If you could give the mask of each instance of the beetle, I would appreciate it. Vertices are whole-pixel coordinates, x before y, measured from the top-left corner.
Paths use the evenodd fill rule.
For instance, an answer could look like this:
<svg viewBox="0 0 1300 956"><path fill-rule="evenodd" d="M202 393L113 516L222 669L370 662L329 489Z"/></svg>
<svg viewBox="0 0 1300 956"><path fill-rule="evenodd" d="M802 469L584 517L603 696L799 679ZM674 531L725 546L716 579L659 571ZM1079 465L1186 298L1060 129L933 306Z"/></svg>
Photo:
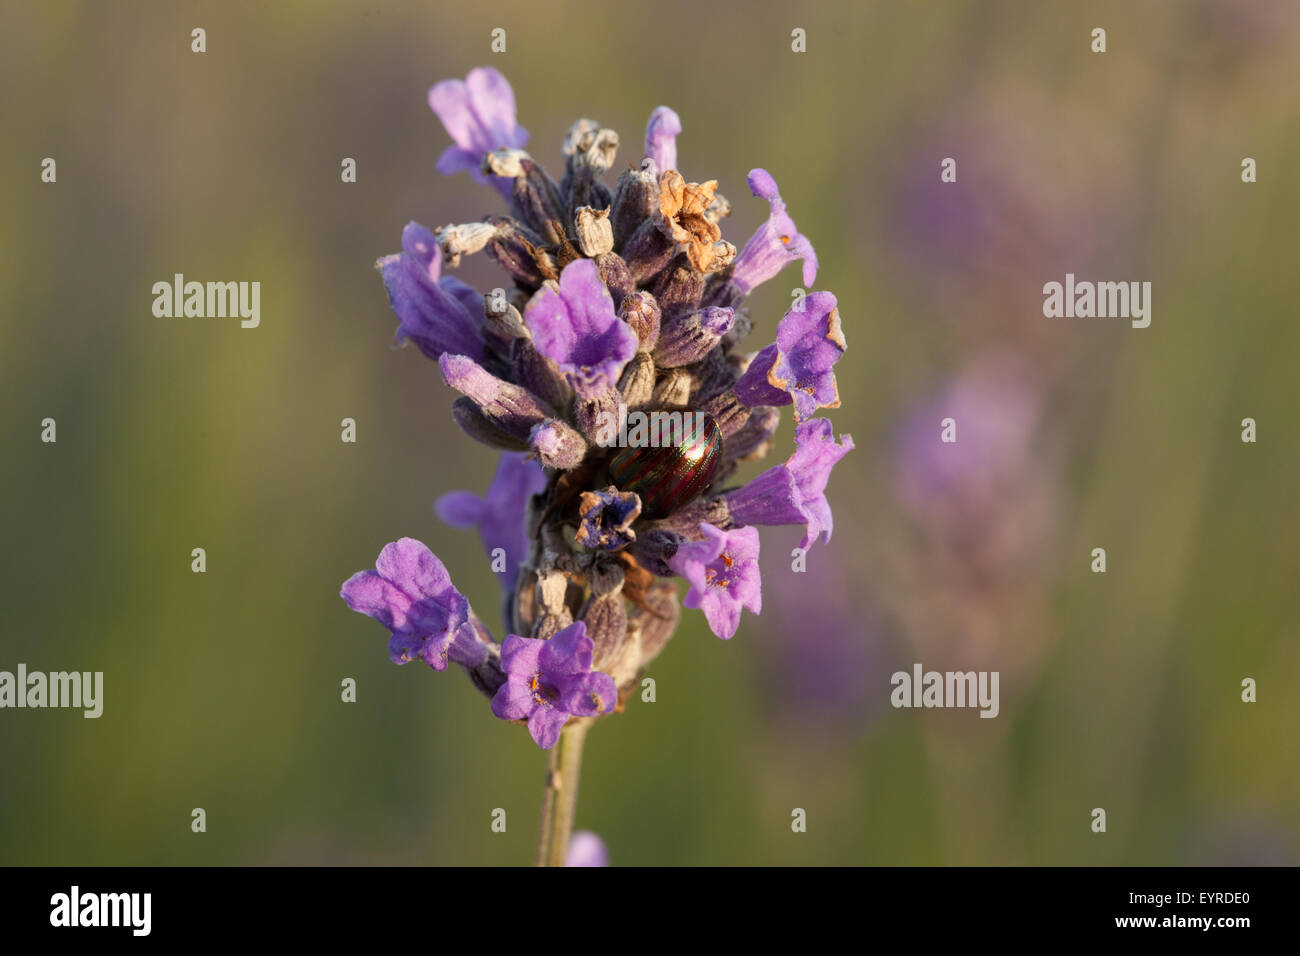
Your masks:
<svg viewBox="0 0 1300 956"><path fill-rule="evenodd" d="M678 406L663 406L644 412L633 412L628 415L627 443L608 464L611 481L623 492L635 492L642 500L642 517L652 520L664 518L700 495L714 480L722 455L722 434L717 422L708 413Z"/></svg>

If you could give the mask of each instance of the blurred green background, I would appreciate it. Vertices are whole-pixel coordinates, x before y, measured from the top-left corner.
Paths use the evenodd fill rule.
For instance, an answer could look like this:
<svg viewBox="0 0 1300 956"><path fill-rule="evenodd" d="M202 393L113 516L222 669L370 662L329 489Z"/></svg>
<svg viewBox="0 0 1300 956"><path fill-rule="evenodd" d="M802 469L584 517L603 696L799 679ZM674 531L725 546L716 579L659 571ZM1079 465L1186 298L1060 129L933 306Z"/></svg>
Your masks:
<svg viewBox="0 0 1300 956"><path fill-rule="evenodd" d="M338 585L402 534L425 540L494 629L499 591L473 532L442 528L430 504L448 489L486 487L495 457L457 432L437 369L413 349L391 350L394 325L373 260L397 249L403 224L466 222L499 208L494 192L433 169L447 138L424 100L431 83L491 64L512 82L531 151L559 175L559 142L573 119L589 115L624 134L619 158L636 159L647 114L663 102L680 113L679 162L689 180L716 178L735 210L723 233L739 245L767 213L743 183L751 166L767 167L822 262L816 287L836 292L850 349L838 370L843 406L828 414L857 444L830 481L836 536L811 552L807 589L782 569L795 535L764 531L765 612L722 643L694 612L652 670L658 699L601 722L589 737L577 823L604 836L615 864L1144 864L1296 862L1300 820L1298 600L1300 573L1295 296L1300 19L1290 3L877 3L447 4L372 2L337 7L306 3L2 4L3 147L0 151L0 433L3 437L1 669L104 671L104 716L53 710L0 711L0 864L517 864L531 861L545 760L521 728L497 721L463 675L389 664L382 627L345 609ZM916 414L937 440L944 391L989 355L1012 356L1038 408L1015 456L973 447L988 499L958 508L904 505L899 436ZM890 709L889 675L915 661L944 671L977 662L1002 674L1000 716ZM1153 281L1153 325L1042 317L1042 285L1065 275ZM151 285L178 272L191 279L261 281L261 324L153 317ZM769 342L799 273L791 268L755 293L753 350ZM491 263L471 257L458 274L483 289L499 283ZM939 161L958 159L958 183L940 187ZM1107 548L1108 573L1089 573L1092 547ZM489 53L491 28L507 29L508 52ZM1258 160L1259 183L1240 182L1243 156ZM1108 30L1108 53L1088 51L1094 26ZM358 183L340 183L341 158L357 159ZM1239 701L1242 677L1258 680L1258 703ZM357 419L357 444L340 442L341 418ZM43 157L57 159L57 184L39 182ZM57 419L58 444L40 443L44 417ZM193 547L207 549L207 574L190 573ZM1108 833L1090 832L1092 808L1107 809ZM1258 443L1239 441L1245 416L1258 420ZM190 53L193 27L207 29L207 53ZM207 810L207 833L190 832L191 808ZM792 28L807 30L807 54L790 52ZM340 702L342 678L357 679L357 703ZM794 807L808 811L807 833L790 832ZM507 833L490 831L492 809L507 809ZM792 448L788 419L769 465Z"/></svg>

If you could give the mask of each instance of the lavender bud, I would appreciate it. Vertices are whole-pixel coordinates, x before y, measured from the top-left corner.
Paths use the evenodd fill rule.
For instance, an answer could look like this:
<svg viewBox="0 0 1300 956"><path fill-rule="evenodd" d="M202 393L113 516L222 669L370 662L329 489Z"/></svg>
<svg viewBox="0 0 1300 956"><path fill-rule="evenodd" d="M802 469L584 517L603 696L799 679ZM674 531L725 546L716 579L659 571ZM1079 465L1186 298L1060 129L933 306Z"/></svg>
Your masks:
<svg viewBox="0 0 1300 956"><path fill-rule="evenodd" d="M559 410L567 409L572 399L572 390L553 361L540 354L530 338L520 337L511 342L510 357L514 380L534 394L552 408Z"/></svg>
<svg viewBox="0 0 1300 956"><path fill-rule="evenodd" d="M561 470L566 470L577 467L586 455L587 443L573 427L558 419L548 419L533 427L530 437L530 445L544 466Z"/></svg>
<svg viewBox="0 0 1300 956"><path fill-rule="evenodd" d="M693 364L702 360L718 343L726 332L733 326L734 314L731 309L707 308L671 318L664 322L654 353L655 362L661 367L670 368Z"/></svg>
<svg viewBox="0 0 1300 956"><path fill-rule="evenodd" d="M643 223L652 216L658 207L659 188L658 183L659 173L653 160L647 157L638 169L628 168L619 178L612 201L611 218L616 250L622 251L624 245Z"/></svg>
<svg viewBox="0 0 1300 956"><path fill-rule="evenodd" d="M625 368L619 383L619 389L624 404L631 408L639 407L651 401L656 378L656 368L654 360L648 352L641 351L637 353Z"/></svg>
<svg viewBox="0 0 1300 956"><path fill-rule="evenodd" d="M656 404L676 406L685 406L689 401L693 385L693 376L684 368L668 369L655 386L652 395L652 401Z"/></svg>
<svg viewBox="0 0 1300 956"><path fill-rule="evenodd" d="M525 389L492 375L468 357L445 354L438 360L445 383L473 400L484 417L511 436L527 440L534 424L551 417L551 413L538 399Z"/></svg>
<svg viewBox="0 0 1300 956"><path fill-rule="evenodd" d="M744 425L728 438L724 446L724 460L729 461L744 461L765 456L770 450L781 417L779 409L771 406L759 406L749 410L750 414Z"/></svg>
<svg viewBox="0 0 1300 956"><path fill-rule="evenodd" d="M623 570L617 563L600 561L593 564L586 577L593 593L581 616L594 643L593 666L599 668L614 660L622 647L627 631L627 612L622 594L625 578Z"/></svg>
<svg viewBox="0 0 1300 956"><path fill-rule="evenodd" d="M530 567L524 567L521 571L514 590L510 618L507 624L510 633L525 635L532 633L538 615L537 594L537 573Z"/></svg>
<svg viewBox="0 0 1300 956"><path fill-rule="evenodd" d="M607 252L594 258L601 281L608 287L616 308L620 307L625 296L634 290L635 284L625 261L617 253Z"/></svg>
<svg viewBox="0 0 1300 956"><path fill-rule="evenodd" d="M594 131L589 130L577 141L577 147L569 158L570 167L577 171L584 168L590 169L595 176L601 176L613 166L620 140L618 133L614 130L607 128L601 128Z"/></svg>
<svg viewBox="0 0 1300 956"><path fill-rule="evenodd" d="M487 245L487 252L514 280L524 286L535 289L548 279L558 279L559 272L553 259L542 247L544 243L543 238L516 220L509 217L490 217L487 221L496 227L496 233Z"/></svg>
<svg viewBox="0 0 1300 956"><path fill-rule="evenodd" d="M551 569L537 572L537 604L538 616L533 628L532 637L536 639L548 639L560 630L572 623L572 613L567 604L568 578L563 572Z"/></svg>
<svg viewBox="0 0 1300 956"><path fill-rule="evenodd" d="M582 206L577 209L575 216L575 231L578 245L584 255L590 257L596 257L613 251L613 232L609 217L609 209L603 208L598 210L588 206Z"/></svg>
<svg viewBox="0 0 1300 956"><path fill-rule="evenodd" d="M593 668L603 668L617 657L626 637L627 629L627 615L625 603L621 595L610 597L592 598L582 615L588 634L594 642L593 657Z"/></svg>
<svg viewBox="0 0 1300 956"><path fill-rule="evenodd" d="M692 405L698 405L733 387L740 375L742 370L736 357L726 353L719 348L708 353L695 369L696 381L691 400Z"/></svg>
<svg viewBox="0 0 1300 956"><path fill-rule="evenodd" d="M591 139L601 127L598 121L586 118L579 118L571 126L566 134L562 144L562 153L566 158L566 167L569 158L574 156L585 147L581 144L589 143Z"/></svg>
<svg viewBox="0 0 1300 956"><path fill-rule="evenodd" d="M496 227L486 221L458 225L451 224L442 227L436 231L436 238L443 255L443 261L453 267L458 266L462 255L471 254L481 251L496 232Z"/></svg>
<svg viewBox="0 0 1300 956"><path fill-rule="evenodd" d="M634 619L639 625L640 651L640 667L644 668L660 653L677 629L680 619L680 605L678 601L676 585L669 582L659 582L645 593L645 602L649 609L638 608Z"/></svg>
<svg viewBox="0 0 1300 956"><path fill-rule="evenodd" d="M702 404L701 409L714 418L722 432L724 439L729 439L745 425L750 415L750 408L743 404L736 396L734 390L727 390Z"/></svg>
<svg viewBox="0 0 1300 956"><path fill-rule="evenodd" d="M557 186L541 166L523 150L504 148L486 154L483 163L484 172L515 179L510 209L514 215L525 222L548 242L555 243L558 239L550 224L553 220L565 220L564 209Z"/></svg>
<svg viewBox="0 0 1300 956"><path fill-rule="evenodd" d="M599 443L602 435L607 434L611 422L618 422L618 406L622 396L616 388L610 387L592 399L579 396L575 402L575 417L579 431L592 443Z"/></svg>
<svg viewBox="0 0 1300 956"><path fill-rule="evenodd" d="M477 441L490 447L510 451L524 451L528 449L528 444L497 425L486 417L472 400L462 395L452 403L452 418L465 434Z"/></svg>
<svg viewBox="0 0 1300 956"><path fill-rule="evenodd" d="M753 324L748 308L741 308L736 310L736 319L730 331L722 339L723 350L729 350L751 333Z"/></svg>
<svg viewBox="0 0 1300 956"><path fill-rule="evenodd" d="M629 548L639 565L656 576L670 578L675 576L676 572L669 567L668 562L675 554L679 545L687 539L672 531L661 528L655 528L641 534Z"/></svg>
<svg viewBox="0 0 1300 956"><path fill-rule="evenodd" d="M703 538L700 528L702 521L723 529L731 529L734 525L728 503L722 495L695 499L679 509L671 515L655 523L655 528L674 532L689 540L699 540ZM644 530L643 535L650 533Z"/></svg>
<svg viewBox="0 0 1300 956"><path fill-rule="evenodd" d="M661 310L653 294L646 291L635 291L626 295L620 306L620 317L631 327L638 337L640 351L648 352L653 350L659 338L661 323Z"/></svg>
<svg viewBox="0 0 1300 956"><path fill-rule="evenodd" d="M611 206L610 191L598 180L613 164L620 138L615 130L593 127L594 121L581 120L573 126L565 143L566 157L566 173L561 191L568 200L569 209L575 212L583 205L602 209Z"/></svg>
<svg viewBox="0 0 1300 956"><path fill-rule="evenodd" d="M672 259L675 246L674 242L662 232L652 219L646 219L627 241L622 250L622 254L634 281L638 284L647 280L661 271Z"/></svg>
<svg viewBox="0 0 1300 956"><path fill-rule="evenodd" d="M720 272L710 275L701 301L703 305L735 308L744 300L745 292L732 282L730 277L732 269L728 268Z"/></svg>
<svg viewBox="0 0 1300 956"><path fill-rule="evenodd" d="M660 274L651 290L655 296L663 315L684 314L696 310L699 306L705 283L704 277L691 263L687 253L680 253L671 260Z"/></svg>
<svg viewBox="0 0 1300 956"><path fill-rule="evenodd" d="M519 310L503 298L490 294L484 297L484 327L486 332L500 344L502 353L509 354L512 342L516 339L531 340L531 333L528 329Z"/></svg>

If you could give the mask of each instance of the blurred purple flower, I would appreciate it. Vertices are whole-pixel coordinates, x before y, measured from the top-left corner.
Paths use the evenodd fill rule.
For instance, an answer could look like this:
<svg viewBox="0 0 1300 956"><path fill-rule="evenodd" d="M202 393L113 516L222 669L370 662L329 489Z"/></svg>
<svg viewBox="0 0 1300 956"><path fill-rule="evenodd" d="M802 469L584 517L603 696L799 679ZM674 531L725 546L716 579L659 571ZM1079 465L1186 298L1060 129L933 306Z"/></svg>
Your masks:
<svg viewBox="0 0 1300 956"><path fill-rule="evenodd" d="M404 228L401 241L403 253L383 257L377 261L392 307L400 322L397 337L399 346L408 339L414 342L423 354L435 360L445 353L464 354L481 362L486 351L477 316L482 314L482 297L468 285L453 277L440 277L441 253L433 233L413 221Z"/></svg>
<svg viewBox="0 0 1300 956"><path fill-rule="evenodd" d="M417 656L437 671L446 670L448 659L473 669L484 662L486 651L469 619L469 606L466 598L455 589L444 566L423 543L411 538L404 538L384 546L376 562L376 569L358 572L342 585L341 595L352 610L374 618L390 630L390 657L394 663L405 664Z"/></svg>
<svg viewBox="0 0 1300 956"><path fill-rule="evenodd" d="M582 830L573 833L568 847L565 866L570 867L606 867L610 864L608 850L603 840L592 831Z"/></svg>
<svg viewBox="0 0 1300 956"><path fill-rule="evenodd" d="M434 507L439 518L452 527L477 527L485 551L490 556L497 547L504 551L505 569L499 574L502 585L507 592L513 588L521 563L527 557L528 543L525 520L529 499L544 490L547 482L545 474L538 464L521 453L503 452L500 457L497 469L486 493L481 497L468 491L452 491L438 498Z"/></svg>
<svg viewBox="0 0 1300 956"><path fill-rule="evenodd" d="M588 717L608 713L617 704L617 691L613 681L607 674L591 671L594 645L582 621L577 621L558 632L548 640L532 639L509 635L502 644L501 665L507 679L492 699L491 708L496 717L508 720L526 719L530 734L540 748L549 749L554 745L564 725L571 716Z"/></svg>
<svg viewBox="0 0 1300 956"><path fill-rule="evenodd" d="M530 138L527 130L517 125L515 98L510 84L496 69L489 68L472 68L465 80L447 79L436 84L428 91L428 103L454 142L438 159L437 170L446 176L467 169L476 182L493 185L509 201L513 190L513 180L484 173L481 166L485 154L501 148L523 148Z"/></svg>
<svg viewBox="0 0 1300 956"><path fill-rule="evenodd" d="M887 708L886 697L878 691L886 676L895 669L878 614L843 554L835 554L835 544L800 572L793 570L788 561L770 560L764 576L765 606L760 642L763 652L762 678L770 691L759 696L771 704L771 716L784 721L817 726L817 738L854 735ZM784 545L779 544L772 554L790 554L796 539L786 536Z"/></svg>
<svg viewBox="0 0 1300 956"><path fill-rule="evenodd" d="M1023 367L1002 358L988 357L968 367L950 387L907 419L900 436L898 485L903 503L912 512L929 512L939 503L965 503L976 509L1003 495L1008 478L1021 472L1031 449L1040 410L1040 395ZM956 442L941 441L941 422L948 417L955 421Z"/></svg>
<svg viewBox="0 0 1300 956"><path fill-rule="evenodd" d="M991 102L978 102L939 119L916 142L891 203L882 207L889 219L881 226L899 241L892 243L901 264L927 289L943 286L935 279L954 272L969 273L962 286L969 298L970 281L978 282L988 297L987 308L1007 309L1008 290L1021 288L1029 276L1041 286L1042 276L1089 267L1104 240L1104 224L1123 215L1132 193L1131 162L1112 154L1112 141L1102 135L1083 145L1033 134L1035 128L1052 128L1051 106L1030 94L1020 93ZM956 160L956 182L942 179L940 165L947 157ZM1060 181L1078 182L1078 188L1061 190Z"/></svg>
<svg viewBox="0 0 1300 956"><path fill-rule="evenodd" d="M1272 47L1285 49L1300 22L1300 6L1292 0L1254 0L1250 2L1224 3L1219 0L1194 0L1190 13L1196 41L1214 57L1218 65L1235 65L1248 60L1257 63Z"/></svg>
<svg viewBox="0 0 1300 956"><path fill-rule="evenodd" d="M1057 528L1061 478L1059 448L1052 433L1038 429L1043 399L1031 366L1011 352L977 357L935 395L925 398L904 420L898 431L895 485L899 513L908 519L884 545L890 553L883 567L896 578L881 590L921 659L942 658L961 669L999 669L1006 687L1028 687L1054 635L1043 616L1061 550L1051 543Z"/></svg>

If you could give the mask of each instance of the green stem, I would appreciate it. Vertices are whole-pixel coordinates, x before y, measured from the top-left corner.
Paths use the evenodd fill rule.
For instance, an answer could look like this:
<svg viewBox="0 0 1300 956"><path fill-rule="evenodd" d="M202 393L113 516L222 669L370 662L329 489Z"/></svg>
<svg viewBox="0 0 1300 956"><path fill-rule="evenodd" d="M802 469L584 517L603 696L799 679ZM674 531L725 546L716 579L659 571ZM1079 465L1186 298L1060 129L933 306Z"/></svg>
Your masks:
<svg viewBox="0 0 1300 956"><path fill-rule="evenodd" d="M567 724L549 754L546 784L543 796L540 831L536 862L536 866L564 866L575 813L584 740L590 725L590 721L579 719Z"/></svg>

